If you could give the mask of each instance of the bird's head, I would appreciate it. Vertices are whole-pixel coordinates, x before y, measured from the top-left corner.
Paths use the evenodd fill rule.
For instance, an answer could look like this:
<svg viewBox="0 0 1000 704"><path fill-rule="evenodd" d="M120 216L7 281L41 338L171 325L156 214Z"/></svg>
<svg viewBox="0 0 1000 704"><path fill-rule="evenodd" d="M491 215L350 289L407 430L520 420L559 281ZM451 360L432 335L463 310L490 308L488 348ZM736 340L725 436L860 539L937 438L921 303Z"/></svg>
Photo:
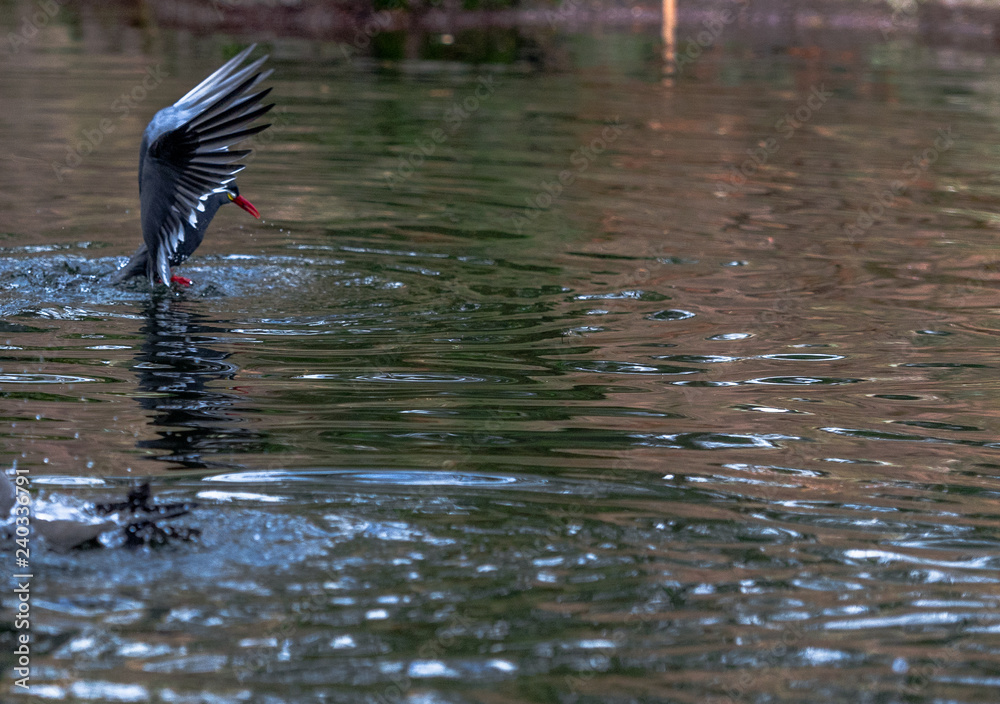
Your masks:
<svg viewBox="0 0 1000 704"><path fill-rule="evenodd" d="M256 218L260 218L259 211L247 200L239 194L239 190L234 182L227 187L225 194L230 201Z"/></svg>

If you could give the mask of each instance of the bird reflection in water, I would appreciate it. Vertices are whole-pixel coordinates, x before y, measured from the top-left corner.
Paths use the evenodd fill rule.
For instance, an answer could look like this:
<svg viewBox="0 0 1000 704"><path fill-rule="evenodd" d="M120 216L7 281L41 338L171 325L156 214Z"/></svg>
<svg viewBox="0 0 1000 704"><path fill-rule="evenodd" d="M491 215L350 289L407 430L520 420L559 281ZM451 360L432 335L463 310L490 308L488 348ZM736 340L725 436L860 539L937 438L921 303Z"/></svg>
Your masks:
<svg viewBox="0 0 1000 704"><path fill-rule="evenodd" d="M219 350L218 346L225 344L226 330L209 324L205 315L187 308L192 304L164 297L152 300L146 311L147 320L142 330L146 338L134 368L138 376L138 401L143 408L153 412L151 424L160 428L155 439L141 440L136 444L140 449L157 451L153 458L189 468L240 467L221 457L248 450L262 439L262 435L245 427L246 420L236 406L248 400L234 386L216 382L234 381L240 368L228 360L231 353Z"/></svg>

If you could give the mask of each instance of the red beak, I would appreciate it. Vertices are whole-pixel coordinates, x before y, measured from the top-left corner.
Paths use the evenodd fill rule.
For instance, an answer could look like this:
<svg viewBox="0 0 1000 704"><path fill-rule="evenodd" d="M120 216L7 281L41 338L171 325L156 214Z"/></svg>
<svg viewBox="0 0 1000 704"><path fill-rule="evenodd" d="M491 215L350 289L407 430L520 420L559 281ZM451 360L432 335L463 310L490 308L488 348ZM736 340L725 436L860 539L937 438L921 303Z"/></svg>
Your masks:
<svg viewBox="0 0 1000 704"><path fill-rule="evenodd" d="M247 200L241 196L231 197L232 202L259 220L260 216L259 211Z"/></svg>

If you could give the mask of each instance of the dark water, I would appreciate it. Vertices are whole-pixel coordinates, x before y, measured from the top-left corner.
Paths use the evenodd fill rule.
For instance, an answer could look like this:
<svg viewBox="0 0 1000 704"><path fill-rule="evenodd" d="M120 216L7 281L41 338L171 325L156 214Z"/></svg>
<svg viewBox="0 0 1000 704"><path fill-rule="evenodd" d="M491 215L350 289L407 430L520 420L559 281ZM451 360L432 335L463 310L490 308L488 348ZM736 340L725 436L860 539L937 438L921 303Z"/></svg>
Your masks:
<svg viewBox="0 0 1000 704"><path fill-rule="evenodd" d="M111 289L103 279L139 242L135 163L140 132L154 110L175 100L223 59L223 42L165 34L162 48L44 44L5 58L0 77L0 252L0 460L30 473L36 506L118 498L140 478L149 478L159 499L200 502L180 523L202 530L200 542L152 550L33 551L31 696L57 701L482 704L562 702L996 702L1000 696L1000 459L997 338L1000 329L996 56L881 44L841 53L747 53L735 47L703 56L671 86L660 83L653 38L609 37L567 43L568 70L424 63L380 66L288 42L273 49L276 120L239 184L265 220L225 208L196 257L179 271L197 282L181 295L152 295L142 283ZM141 84L149 69L166 74L126 115L115 98ZM5 616L3 663L11 660L13 633ZM5 664L5 698L20 695Z"/></svg>

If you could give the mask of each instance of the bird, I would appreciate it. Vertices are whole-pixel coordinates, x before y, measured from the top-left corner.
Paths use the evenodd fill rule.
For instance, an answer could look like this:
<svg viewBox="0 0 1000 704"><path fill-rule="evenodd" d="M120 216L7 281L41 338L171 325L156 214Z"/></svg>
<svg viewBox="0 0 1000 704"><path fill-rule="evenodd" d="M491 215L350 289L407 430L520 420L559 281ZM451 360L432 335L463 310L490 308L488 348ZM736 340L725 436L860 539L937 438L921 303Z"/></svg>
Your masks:
<svg viewBox="0 0 1000 704"><path fill-rule="evenodd" d="M152 287L158 284L187 286L193 283L189 279L172 275L171 268L185 261L201 244L206 230L220 207L231 202L257 218L260 212L238 192L235 177L246 165L236 163L251 153L253 149L230 149L234 145L268 128L270 124L248 126L274 107L274 103L261 105L271 88L252 93L254 89L271 75L272 70L260 71L268 56L264 56L241 68L257 45L252 44L224 64L172 105L157 112L147 126L142 137L138 170L143 243L127 263L111 274L111 284L146 274Z"/></svg>

